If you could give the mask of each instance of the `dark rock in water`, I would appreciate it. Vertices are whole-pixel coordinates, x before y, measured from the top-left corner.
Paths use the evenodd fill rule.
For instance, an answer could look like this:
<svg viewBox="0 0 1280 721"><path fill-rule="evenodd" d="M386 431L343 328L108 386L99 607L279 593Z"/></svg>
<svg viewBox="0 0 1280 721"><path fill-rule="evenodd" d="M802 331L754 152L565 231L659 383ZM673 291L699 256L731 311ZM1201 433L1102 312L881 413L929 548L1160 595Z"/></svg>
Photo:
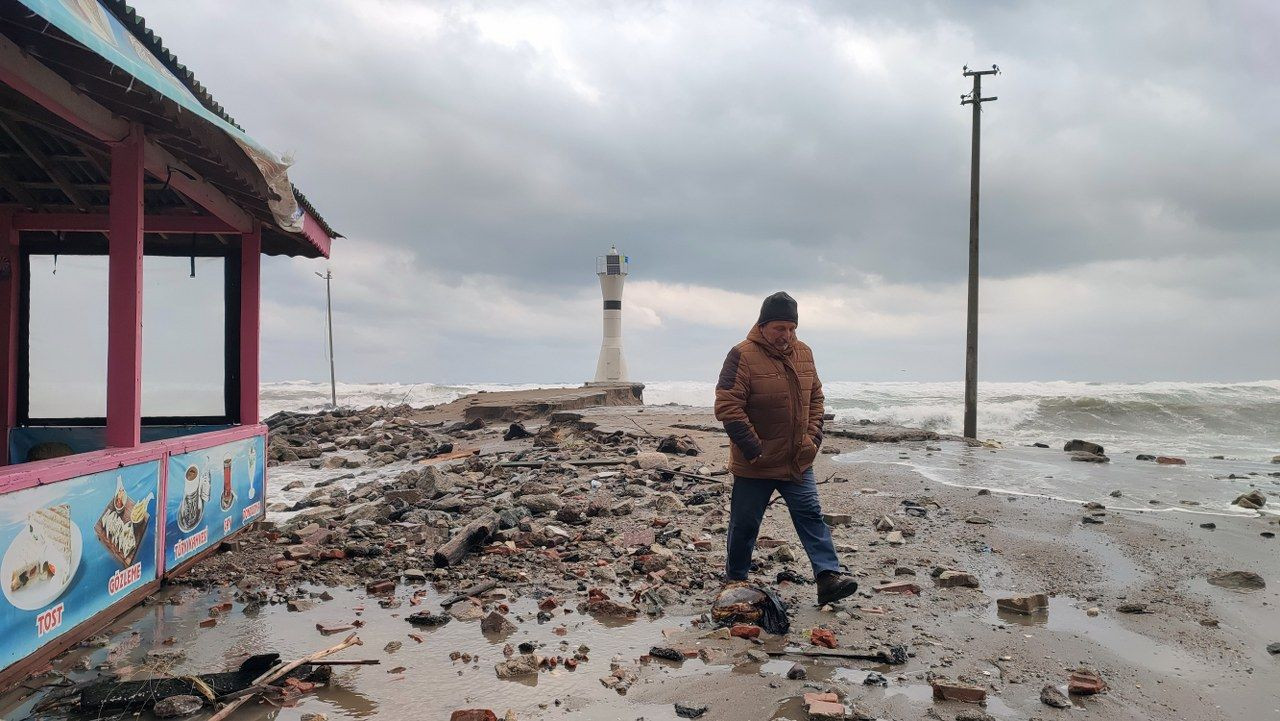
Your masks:
<svg viewBox="0 0 1280 721"><path fill-rule="evenodd" d="M792 667L787 672L786 677L790 680L803 680L807 678L807 671L800 663L793 663Z"/></svg>
<svg viewBox="0 0 1280 721"><path fill-rule="evenodd" d="M153 710L156 717L161 718L176 718L190 716L199 712L203 707L203 700L199 697L192 695L174 695L166 698L156 703Z"/></svg>
<svg viewBox="0 0 1280 721"><path fill-rule="evenodd" d="M654 657L677 662L683 662L685 658L683 653L677 649L667 647L653 646L649 651L649 655Z"/></svg>
<svg viewBox="0 0 1280 721"><path fill-rule="evenodd" d="M712 607L711 617L721 626L730 626L741 623L759 625L765 632L776 635L785 635L791 629L786 605L775 591L743 582L728 584L717 596Z"/></svg>
<svg viewBox="0 0 1280 721"><path fill-rule="evenodd" d="M888 686L888 680L881 673L874 671L869 671L867 675L862 682L863 685L872 686L872 685L886 687Z"/></svg>
<svg viewBox="0 0 1280 721"><path fill-rule="evenodd" d="M674 707L676 715L682 718L699 718L707 712L708 708L706 705L698 706L692 706L676 703Z"/></svg>
<svg viewBox="0 0 1280 721"><path fill-rule="evenodd" d="M1032 447L1041 448L1049 448L1049 445L1041 442L1037 442L1032 444Z"/></svg>
<svg viewBox="0 0 1280 721"><path fill-rule="evenodd" d="M1212 522L1200 523L1199 526L1200 528L1212 530L1216 528L1216 523Z"/></svg>
<svg viewBox="0 0 1280 721"><path fill-rule="evenodd" d="M1121 613L1130 614L1148 614L1152 613L1148 605L1144 603L1127 603L1117 606L1116 610Z"/></svg>
<svg viewBox="0 0 1280 721"><path fill-rule="evenodd" d="M522 423L514 422L503 435L503 440L506 441L531 437L533 434L526 430Z"/></svg>
<svg viewBox="0 0 1280 721"><path fill-rule="evenodd" d="M1081 451L1097 455L1105 455L1104 447L1098 444L1078 439L1073 439L1065 444L1063 450L1066 452L1074 452Z"/></svg>
<svg viewBox="0 0 1280 721"><path fill-rule="evenodd" d="M1280 655L1280 642L1276 642L1268 645L1266 649L1270 654L1275 655Z"/></svg>
<svg viewBox="0 0 1280 721"><path fill-rule="evenodd" d="M1056 687L1052 685L1045 685L1042 689L1040 695L1040 700L1044 704L1054 708L1065 709L1072 707L1071 701Z"/></svg>
<svg viewBox="0 0 1280 721"><path fill-rule="evenodd" d="M1265 495L1259 489L1254 489L1248 493L1238 496L1232 503L1242 508L1254 510L1259 509L1265 506L1267 500Z"/></svg>
<svg viewBox="0 0 1280 721"><path fill-rule="evenodd" d="M1266 585L1265 581L1259 574L1249 571L1238 571L1222 572L1211 574L1208 578L1208 582L1213 585L1234 590L1245 590L1250 591L1263 589Z"/></svg>
<svg viewBox="0 0 1280 721"><path fill-rule="evenodd" d="M1073 461L1099 463L1106 463L1110 461L1109 457L1101 454L1084 451L1075 451L1071 453L1070 458Z"/></svg>
<svg viewBox="0 0 1280 721"><path fill-rule="evenodd" d="M1118 498L1122 497L1122 492L1119 490L1115 490L1111 492L1110 491L1109 496L1111 497Z"/></svg>
<svg viewBox="0 0 1280 721"><path fill-rule="evenodd" d="M1084 516L1081 521L1086 524L1103 524L1103 519L1093 516Z"/></svg>
<svg viewBox="0 0 1280 721"><path fill-rule="evenodd" d="M449 614L436 614L426 611L422 611L409 616L405 619L411 624L429 627L434 627L444 625L453 619Z"/></svg>
<svg viewBox="0 0 1280 721"><path fill-rule="evenodd" d="M1139 454L1136 456L1136 460L1141 461L1156 461L1156 456L1149 454Z"/></svg>

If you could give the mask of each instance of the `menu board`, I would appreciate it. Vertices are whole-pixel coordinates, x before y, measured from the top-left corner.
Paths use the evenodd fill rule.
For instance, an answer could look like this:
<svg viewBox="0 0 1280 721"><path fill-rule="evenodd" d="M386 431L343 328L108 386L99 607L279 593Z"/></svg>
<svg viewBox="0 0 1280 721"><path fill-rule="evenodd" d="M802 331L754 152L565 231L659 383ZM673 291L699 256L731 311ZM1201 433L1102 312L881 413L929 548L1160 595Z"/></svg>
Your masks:
<svg viewBox="0 0 1280 721"><path fill-rule="evenodd" d="M157 578L156 560L157 511L159 494L159 461L150 461L6 494L0 506L0 585L3 595L0 605L0 669L13 664Z"/></svg>
<svg viewBox="0 0 1280 721"><path fill-rule="evenodd" d="M264 515L264 437L257 436L213 447L170 456L168 460L165 545L164 554L166 571L216 544L225 537Z"/></svg>

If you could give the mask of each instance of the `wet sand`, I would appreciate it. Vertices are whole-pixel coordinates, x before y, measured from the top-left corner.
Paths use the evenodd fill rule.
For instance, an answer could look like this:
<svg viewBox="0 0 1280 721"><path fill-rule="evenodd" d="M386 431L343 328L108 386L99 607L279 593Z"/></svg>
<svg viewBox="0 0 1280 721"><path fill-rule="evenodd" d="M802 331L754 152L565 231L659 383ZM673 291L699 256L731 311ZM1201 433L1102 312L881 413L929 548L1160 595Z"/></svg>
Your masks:
<svg viewBox="0 0 1280 721"><path fill-rule="evenodd" d="M863 585L858 595L833 608L816 608L813 585L783 585L793 616L790 640L766 637L761 647L742 639L722 639L697 618L707 610L715 584L675 600L658 618L608 622L561 610L546 624L535 621L537 600L563 571L546 563L546 578L506 585L485 603L508 603L518 630L507 636L485 636L476 621L455 620L437 629L412 628L403 618L418 607L383 608L360 587L328 589L334 598L301 613L280 605L249 607L237 602L214 628L199 628L210 607L236 596L232 587L204 591L176 585L111 626L107 647L76 649L53 664L77 682L95 675L89 668L108 662L119 672L139 673L149 651L183 651L183 658L165 668L174 674L231 668L244 654L270 649L290 658L334 643L314 626L360 620L364 645L340 657L381 659L381 665L337 670L335 683L305 697L295 709L247 705L233 719L297 719L304 713L325 713L331 718L445 718L456 708L514 709L519 719L674 719L674 703L709 707L702 719L805 719L798 697L806 691L833 689L855 708L883 719L953 718L969 705L932 701L929 677L937 674L987 687L986 713L997 719L1065 718L1128 719L1280 719L1280 657L1267 654L1266 645L1280 640L1278 542L1259 533L1280 530L1272 515L1214 516L1105 509L1101 525L1083 525L1080 503L947 486L900 463L942 455L976 466L993 463L1003 451L927 441L895 443L892 462L858 460L865 442L836 438L827 441L846 454L820 456L816 466L825 512L852 515L852 523L833 528L841 560ZM715 423L703 409L613 407L579 411L605 431L616 428L641 438L688 432L704 450L685 467L722 468L728 453L725 435L686 429ZM903 665L789 656L763 663L746 657L747 650L807 649L808 629L821 625L834 630L841 646L906 645L913 656ZM493 672L505 646L527 640L544 644L539 653L568 653L587 645L589 659L572 672L562 667L520 680L498 680ZM1050 708L1038 700L1045 683L1064 689L1069 668L1095 668L1111 687L1104 695L1074 698L1077 713ZM787 568L809 575L784 506L778 502L768 513L761 533L781 540L798 555L798 561L775 560L773 549L757 549L762 581ZM994 599L1007 593L1051 593L1049 613L1028 618L996 612ZM1267 589L1245 593L1214 587L1204 579L1217 570L1253 570L1268 580ZM929 574L934 565L968 571L979 578L981 588L937 588ZM0 699L0 716L23 720L40 694L21 689ZM678 663L640 658L655 644L703 650L704 657ZM638 674L625 696L601 686L612 661ZM421 588L420 608L438 610L441 594L429 585L404 585L396 593L403 602ZM882 514L915 532L897 546L872 525ZM872 586L897 579L917 583L920 596L874 593ZM1124 603L1145 603L1153 613L1136 615L1116 611ZM902 513L906 498L924 504L924 519ZM784 672L796 660L806 668L806 680L788 680ZM862 685L868 669L884 674L888 687ZM526 447L481 436L481 449ZM711 555L723 555L724 534L712 534ZM449 658L452 651L475 655L469 663ZM436 408L422 415L440 421L449 413ZM975 515L991 521L982 525L965 522Z"/></svg>

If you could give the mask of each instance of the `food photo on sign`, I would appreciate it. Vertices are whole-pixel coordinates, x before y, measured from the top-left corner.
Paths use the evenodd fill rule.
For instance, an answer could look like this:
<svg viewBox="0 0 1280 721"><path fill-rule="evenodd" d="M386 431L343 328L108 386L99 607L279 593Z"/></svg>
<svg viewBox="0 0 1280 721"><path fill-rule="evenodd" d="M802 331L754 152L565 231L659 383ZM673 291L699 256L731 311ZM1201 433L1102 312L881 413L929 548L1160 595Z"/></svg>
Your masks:
<svg viewBox="0 0 1280 721"><path fill-rule="evenodd" d="M253 437L213 447L170 456L168 463L165 564L169 570L216 544L220 539L262 516L264 508L262 502L264 474L258 459L263 456L263 437Z"/></svg>
<svg viewBox="0 0 1280 721"><path fill-rule="evenodd" d="M150 462L83 476L8 494L0 511L0 591L0 630L7 642L0 647L0 668L20 659L62 633L124 598L129 592L156 578L156 524L154 519L159 488L159 463Z"/></svg>

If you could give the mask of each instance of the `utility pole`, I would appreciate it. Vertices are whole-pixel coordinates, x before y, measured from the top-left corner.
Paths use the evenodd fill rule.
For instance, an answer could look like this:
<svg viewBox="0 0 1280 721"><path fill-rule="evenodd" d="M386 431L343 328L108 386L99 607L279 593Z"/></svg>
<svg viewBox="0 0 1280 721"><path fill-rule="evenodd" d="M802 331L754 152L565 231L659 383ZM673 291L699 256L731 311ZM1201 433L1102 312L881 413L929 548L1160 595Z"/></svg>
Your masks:
<svg viewBox="0 0 1280 721"><path fill-rule="evenodd" d="M984 98L981 94L981 80L983 75L994 75L1000 72L998 66L993 64L990 70L970 70L966 65L963 69L963 76L973 78L973 89L970 94L961 96L961 105L972 105L972 135L968 286L965 389L964 394L965 404L963 434L965 438L976 438L977 388L978 300L979 266L979 184L981 103L997 100L995 96Z"/></svg>
<svg viewBox="0 0 1280 721"><path fill-rule="evenodd" d="M327 269L324 274L315 271L315 274L325 280L326 288L328 333L329 360L331 375L331 407L337 409L336 396L336 380L334 358L333 324L331 294L331 284L332 276L331 269Z"/></svg>

